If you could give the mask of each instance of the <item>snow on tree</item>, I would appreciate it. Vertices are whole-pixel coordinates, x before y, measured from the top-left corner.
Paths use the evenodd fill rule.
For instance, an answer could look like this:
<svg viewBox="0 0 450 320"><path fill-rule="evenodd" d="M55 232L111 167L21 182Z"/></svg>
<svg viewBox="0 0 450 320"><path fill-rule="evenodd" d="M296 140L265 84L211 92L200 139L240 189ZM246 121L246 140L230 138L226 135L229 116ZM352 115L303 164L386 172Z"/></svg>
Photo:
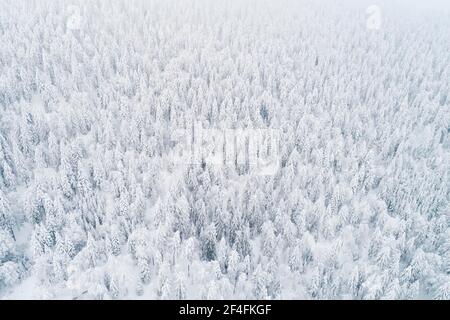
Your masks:
<svg viewBox="0 0 450 320"><path fill-rule="evenodd" d="M360 4L350 1L338 4L331 1L266 1L256 4L255 0L209 1L167 1L113 0L101 5L99 0L74 2L83 18L76 24L66 0L43 0L26 7L7 0L0 11L0 202L0 298L16 297L22 281L31 280L33 297L88 299L123 299L138 294L145 298L172 299L275 299L283 297L373 299L449 299L450 246L449 219L450 153L449 42L448 4L423 4L419 1L379 2L385 16L379 30L366 29ZM254 147L252 132L279 132L278 150L264 134ZM278 169L270 174L261 169L274 151L278 151ZM180 150L174 135L180 131L188 157L184 162L173 156ZM212 163L208 154L211 148L224 155L221 163ZM401 11L409 20L394 14ZM249 163L253 156L260 162Z"/></svg>

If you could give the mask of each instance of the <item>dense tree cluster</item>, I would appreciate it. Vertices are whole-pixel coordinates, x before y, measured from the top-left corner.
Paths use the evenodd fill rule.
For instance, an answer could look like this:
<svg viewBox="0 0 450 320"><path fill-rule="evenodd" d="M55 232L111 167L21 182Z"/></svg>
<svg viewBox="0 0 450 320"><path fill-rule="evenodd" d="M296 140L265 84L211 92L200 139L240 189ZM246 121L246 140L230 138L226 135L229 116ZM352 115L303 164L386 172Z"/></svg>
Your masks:
<svg viewBox="0 0 450 320"><path fill-rule="evenodd" d="M417 8L384 2L382 27L378 30L366 29L365 5L357 1L216 1L212 0L162 1L131 0L93 1L2 0L0 15L0 297L7 298L25 290L34 298L114 299L140 297L162 299L202 298L207 299L238 298L377 299L450 298L450 42L449 6ZM189 129L197 121L205 128L234 129L274 129L279 131L280 169L273 175L252 175L238 167L206 164L175 163L171 133L178 128Z"/></svg>

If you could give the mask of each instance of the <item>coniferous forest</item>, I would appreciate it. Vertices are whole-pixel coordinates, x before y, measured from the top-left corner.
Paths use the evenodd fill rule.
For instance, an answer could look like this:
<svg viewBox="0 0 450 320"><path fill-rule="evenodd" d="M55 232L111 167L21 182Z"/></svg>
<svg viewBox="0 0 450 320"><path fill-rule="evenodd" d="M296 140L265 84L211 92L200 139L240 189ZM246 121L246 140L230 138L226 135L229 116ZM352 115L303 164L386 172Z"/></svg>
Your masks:
<svg viewBox="0 0 450 320"><path fill-rule="evenodd" d="M449 1L265 0L0 0L0 299L450 299L450 5ZM267 170L260 166L266 157L276 165ZM211 153L226 157L211 161ZM195 149L195 159L188 154Z"/></svg>

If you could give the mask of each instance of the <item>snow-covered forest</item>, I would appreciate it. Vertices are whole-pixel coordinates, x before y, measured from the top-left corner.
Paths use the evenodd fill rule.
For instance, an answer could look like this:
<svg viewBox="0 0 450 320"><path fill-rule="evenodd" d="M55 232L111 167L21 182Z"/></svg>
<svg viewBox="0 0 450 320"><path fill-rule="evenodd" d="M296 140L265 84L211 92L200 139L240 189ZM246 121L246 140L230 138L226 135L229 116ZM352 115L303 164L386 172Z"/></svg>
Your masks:
<svg viewBox="0 0 450 320"><path fill-rule="evenodd" d="M352 0L0 0L0 299L418 299L450 299L450 1ZM206 130L256 130L278 132L279 138L273 146L279 164L275 172L255 174L244 161L221 164L204 161L178 161L173 132L190 132L196 123Z"/></svg>

